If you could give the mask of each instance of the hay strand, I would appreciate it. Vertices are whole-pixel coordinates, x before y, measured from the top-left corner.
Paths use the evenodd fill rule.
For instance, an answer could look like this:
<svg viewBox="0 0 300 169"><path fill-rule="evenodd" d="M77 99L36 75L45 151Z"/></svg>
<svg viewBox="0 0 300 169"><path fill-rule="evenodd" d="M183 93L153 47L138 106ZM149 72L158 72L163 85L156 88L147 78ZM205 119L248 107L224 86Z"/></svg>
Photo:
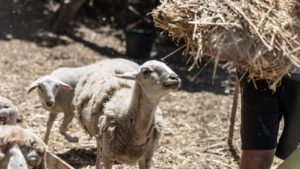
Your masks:
<svg viewBox="0 0 300 169"><path fill-rule="evenodd" d="M239 0L164 0L161 6L154 10L152 13L156 26L168 31L169 35L176 40L183 38L186 44L185 53L190 53L195 61L194 67L201 60L202 56L207 55L211 56L217 62L224 59L233 61L235 66L244 71L248 71L248 78L252 80L262 79L266 79L271 89L275 90L282 77L287 74L292 65L300 67L299 53L300 51L300 42L298 32L300 22L299 17L299 3L295 0L291 0L287 1L283 0L249 0L247 1Z"/></svg>

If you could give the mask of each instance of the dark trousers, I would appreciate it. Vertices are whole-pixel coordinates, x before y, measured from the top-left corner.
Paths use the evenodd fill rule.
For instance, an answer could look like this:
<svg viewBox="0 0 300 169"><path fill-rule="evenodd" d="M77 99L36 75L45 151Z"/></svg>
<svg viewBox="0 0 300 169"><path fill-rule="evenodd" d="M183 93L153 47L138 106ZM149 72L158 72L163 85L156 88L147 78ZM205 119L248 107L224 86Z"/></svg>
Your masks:
<svg viewBox="0 0 300 169"><path fill-rule="evenodd" d="M300 74L293 74L292 77L284 77L281 83L277 88L275 92L269 89L266 80L251 81L247 81L246 78L241 79L240 86L241 84L241 104L242 108L241 113L241 129L242 149L248 150L250 149L257 150L272 149L276 148L276 156L283 159L287 157L298 145L300 141ZM278 140L279 125L282 118L284 119L284 126L283 131L280 136L279 141Z"/></svg>

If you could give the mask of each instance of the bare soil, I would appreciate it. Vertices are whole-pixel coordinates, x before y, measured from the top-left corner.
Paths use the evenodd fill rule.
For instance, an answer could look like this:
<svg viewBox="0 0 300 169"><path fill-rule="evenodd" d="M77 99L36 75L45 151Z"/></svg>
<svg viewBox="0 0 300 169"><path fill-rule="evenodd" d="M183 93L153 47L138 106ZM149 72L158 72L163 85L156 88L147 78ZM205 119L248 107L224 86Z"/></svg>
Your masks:
<svg viewBox="0 0 300 169"><path fill-rule="evenodd" d="M21 112L22 118L22 126L30 128L43 139L46 128L48 112L41 107L36 92L27 95L26 91L32 81L43 75L47 74L56 68L63 66L79 66L95 62L104 58L125 57L125 36L123 31L110 25L83 17L79 17L68 30L68 34L59 36L49 32L49 26L57 6L44 1L28 0L0 0L0 94L13 100ZM236 121L234 140L234 151L230 151L227 142L230 115L232 103L232 85L231 76L218 67L216 77L212 81L213 69L213 64L202 64L199 68L205 67L196 78L192 78L200 69L194 69L188 72L189 67L180 52L165 60L180 76L183 80L183 86L181 90L170 94L163 98L160 105L164 113L165 124L159 147L155 154L153 162L153 169L231 169L238 168L238 164L240 152L239 125L239 112ZM95 140L84 133L76 119L71 124L69 131L80 138L79 143L69 143L59 134L58 129L62 120L61 114L53 126L49 143L49 149L76 168L94 168L96 156L96 147ZM177 48L174 44L157 39L150 58L160 59ZM116 164L114 168L137 168L137 166L129 166ZM140 63L147 59L141 58L134 60ZM278 160L274 166L278 165Z"/></svg>

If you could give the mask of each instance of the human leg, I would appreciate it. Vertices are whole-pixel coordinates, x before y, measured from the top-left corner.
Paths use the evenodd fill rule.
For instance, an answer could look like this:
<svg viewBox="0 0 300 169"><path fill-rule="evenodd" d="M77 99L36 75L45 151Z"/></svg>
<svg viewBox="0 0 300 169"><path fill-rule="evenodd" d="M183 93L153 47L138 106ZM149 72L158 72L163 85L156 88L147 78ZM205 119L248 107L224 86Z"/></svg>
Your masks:
<svg viewBox="0 0 300 169"><path fill-rule="evenodd" d="M256 81L254 86L254 82L248 82L244 79L242 79L240 85L241 83L241 101L242 105L241 110L241 126L242 154L241 158L240 169L268 169L271 167L274 155L274 150L276 146L279 124L282 115L280 109L278 95L275 91L275 93L268 88L266 81L262 80Z"/></svg>
<svg viewBox="0 0 300 169"><path fill-rule="evenodd" d="M282 83L283 86L280 94L281 100L283 106L284 114L283 113L284 119L284 126L282 134L278 143L278 145L276 151L276 156L282 159L283 159L287 158L290 153L297 148L298 145L300 141L300 131L299 133L300 120L300 74L296 74L298 75L294 75L291 77L286 77L284 78Z"/></svg>
<svg viewBox="0 0 300 169"><path fill-rule="evenodd" d="M272 150L242 150L242 153L240 165L240 169L269 169L271 166L273 161L274 153L274 149L270 149Z"/></svg>

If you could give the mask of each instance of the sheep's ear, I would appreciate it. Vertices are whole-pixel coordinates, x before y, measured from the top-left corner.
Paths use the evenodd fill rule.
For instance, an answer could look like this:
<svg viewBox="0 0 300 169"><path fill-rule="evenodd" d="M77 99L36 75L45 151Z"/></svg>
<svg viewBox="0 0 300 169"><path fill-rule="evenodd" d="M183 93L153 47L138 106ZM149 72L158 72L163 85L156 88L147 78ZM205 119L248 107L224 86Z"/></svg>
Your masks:
<svg viewBox="0 0 300 169"><path fill-rule="evenodd" d="M119 78L131 80L135 80L138 74L138 72L126 72L124 73L118 74L114 74L114 76Z"/></svg>
<svg viewBox="0 0 300 169"><path fill-rule="evenodd" d="M27 91L27 95L28 94L37 87L39 86L39 81L37 80L33 82L32 83Z"/></svg>
<svg viewBox="0 0 300 169"><path fill-rule="evenodd" d="M61 81L59 83L59 87L65 90L73 90L73 88L69 85Z"/></svg>

